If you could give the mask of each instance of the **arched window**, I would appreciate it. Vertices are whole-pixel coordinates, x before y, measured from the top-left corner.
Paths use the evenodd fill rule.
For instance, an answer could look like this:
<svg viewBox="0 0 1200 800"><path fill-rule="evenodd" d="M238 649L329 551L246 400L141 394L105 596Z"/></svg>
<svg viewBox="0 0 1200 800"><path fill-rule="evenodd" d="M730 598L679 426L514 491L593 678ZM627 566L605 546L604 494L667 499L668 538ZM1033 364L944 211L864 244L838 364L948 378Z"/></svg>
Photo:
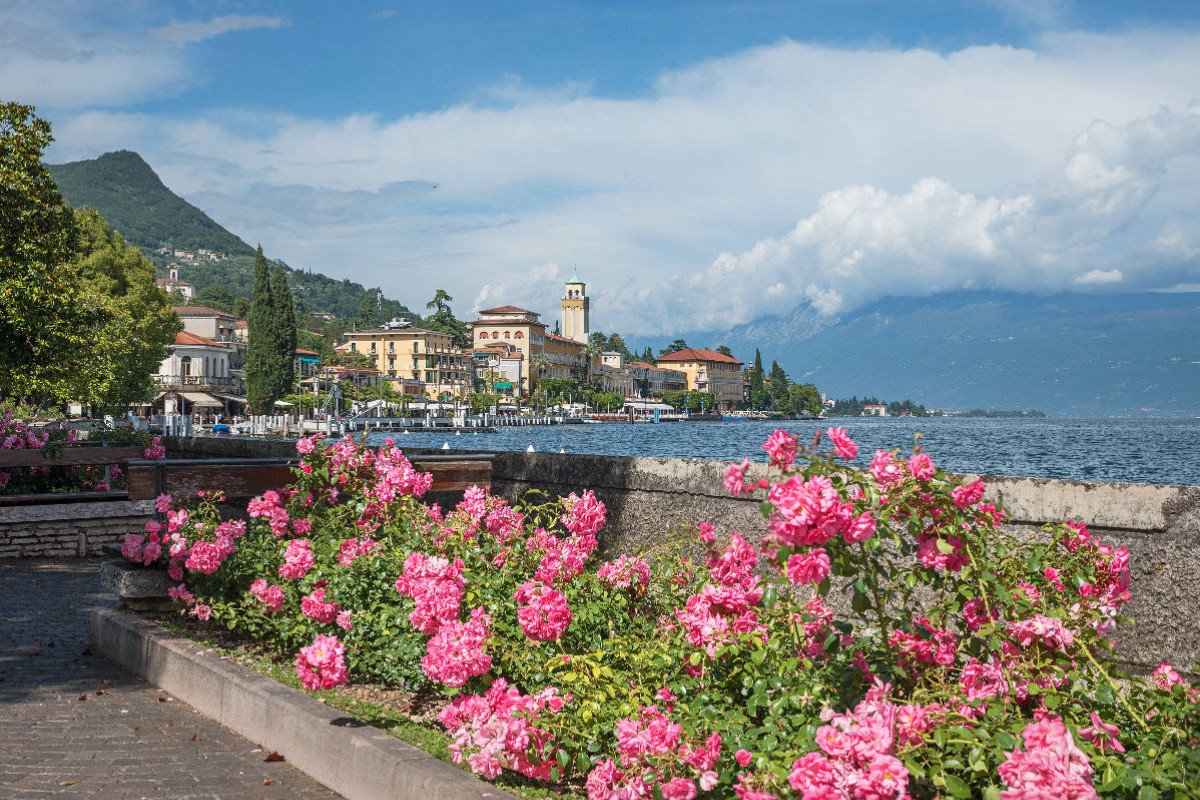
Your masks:
<svg viewBox="0 0 1200 800"><path fill-rule="evenodd" d="M517 331L514 335L515 340L516 339L523 339L524 335L522 331Z"/></svg>
<svg viewBox="0 0 1200 800"><path fill-rule="evenodd" d="M505 331L504 334L504 338L507 339L511 338L511 334L509 331Z"/></svg>
<svg viewBox="0 0 1200 800"><path fill-rule="evenodd" d="M183 376L189 376L191 373L191 360L190 356L183 356L180 360L180 374Z"/></svg>
<svg viewBox="0 0 1200 800"><path fill-rule="evenodd" d="M494 339L498 339L500 334L499 333L494 331L491 335L493 340Z"/></svg>
<svg viewBox="0 0 1200 800"><path fill-rule="evenodd" d="M486 331L480 331L479 336L478 338L482 339L486 339L488 335Z"/></svg>

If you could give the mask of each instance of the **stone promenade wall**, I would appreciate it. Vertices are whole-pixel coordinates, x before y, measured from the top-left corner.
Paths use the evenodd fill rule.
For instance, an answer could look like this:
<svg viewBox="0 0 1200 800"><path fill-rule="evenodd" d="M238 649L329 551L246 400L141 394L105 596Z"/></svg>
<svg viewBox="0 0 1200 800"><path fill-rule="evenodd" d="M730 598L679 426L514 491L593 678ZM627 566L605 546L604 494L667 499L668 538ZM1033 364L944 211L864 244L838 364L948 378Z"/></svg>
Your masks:
<svg viewBox="0 0 1200 800"><path fill-rule="evenodd" d="M0 508L0 558L50 558L101 555L104 543L123 542L126 533L144 533L144 525L153 515L153 501L122 501L40 504Z"/></svg>
<svg viewBox="0 0 1200 800"><path fill-rule="evenodd" d="M1200 487L1073 481L984 475L990 499L1001 502L1009 512L1013 529L1035 532L1043 525L1072 518L1085 522L1101 541L1129 548L1132 559L1132 602L1124 608L1136 621L1135 629L1123 628L1119 641L1120 658L1132 667L1151 668L1165 660L1190 669L1200 661ZM493 490L511 498L532 487L558 496L591 488L609 507L609 522L601 533L602 547L614 551L633 550L662 541L663 532L708 519L720 530L738 529L750 538L766 532L757 501L730 499L723 490L724 462L543 453L497 452L493 468ZM173 457L223 457L295 455L294 443L283 441L197 438L168 440L168 454ZM409 449L409 453L449 454L445 451Z"/></svg>

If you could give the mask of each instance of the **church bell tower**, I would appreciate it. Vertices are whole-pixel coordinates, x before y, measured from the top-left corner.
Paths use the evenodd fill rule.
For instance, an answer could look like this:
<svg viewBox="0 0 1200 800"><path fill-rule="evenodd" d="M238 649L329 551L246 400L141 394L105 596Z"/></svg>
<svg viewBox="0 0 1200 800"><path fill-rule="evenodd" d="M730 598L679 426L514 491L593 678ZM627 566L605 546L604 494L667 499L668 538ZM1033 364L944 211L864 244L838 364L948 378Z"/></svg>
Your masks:
<svg viewBox="0 0 1200 800"><path fill-rule="evenodd" d="M562 336L586 344L590 341L589 315L590 307L590 300L586 295L586 285L579 276L577 269L566 283L564 295L562 299Z"/></svg>

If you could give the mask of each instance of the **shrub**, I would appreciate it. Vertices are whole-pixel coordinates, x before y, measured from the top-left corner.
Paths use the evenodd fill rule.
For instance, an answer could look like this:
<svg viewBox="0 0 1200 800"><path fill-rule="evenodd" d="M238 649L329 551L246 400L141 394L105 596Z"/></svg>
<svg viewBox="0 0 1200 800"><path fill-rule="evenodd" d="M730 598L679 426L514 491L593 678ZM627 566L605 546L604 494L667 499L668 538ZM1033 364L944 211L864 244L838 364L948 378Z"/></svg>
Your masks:
<svg viewBox="0 0 1200 800"><path fill-rule="evenodd" d="M858 449L842 429L833 430L834 453L778 432L767 440L772 479L748 484L745 463L731 465L724 481L730 494L759 497L768 532L756 543L735 531L720 537L707 522L646 552L601 562L596 553L606 510L593 493L514 506L473 486L451 511L420 502L430 483L390 442L376 452L345 439L327 447L316 438L300 441L295 484L250 501L247 521L221 521L215 496L169 514L162 559L185 584L174 591L192 613L267 640L295 657L304 685L327 687L352 678L392 683L439 698L454 757L489 779L507 770L541 780L583 782L589 797L873 798L998 796L1004 798L1188 795L1200 774L1198 695L1169 664L1147 679L1119 675L1113 670L1111 637L1129 595L1129 553L1097 542L1080 522L1050 526L1035 540L1004 531L1005 511L985 501L982 482L965 483L938 470L927 454L877 451L867 471L847 466ZM699 544L703 561L684 556Z"/></svg>

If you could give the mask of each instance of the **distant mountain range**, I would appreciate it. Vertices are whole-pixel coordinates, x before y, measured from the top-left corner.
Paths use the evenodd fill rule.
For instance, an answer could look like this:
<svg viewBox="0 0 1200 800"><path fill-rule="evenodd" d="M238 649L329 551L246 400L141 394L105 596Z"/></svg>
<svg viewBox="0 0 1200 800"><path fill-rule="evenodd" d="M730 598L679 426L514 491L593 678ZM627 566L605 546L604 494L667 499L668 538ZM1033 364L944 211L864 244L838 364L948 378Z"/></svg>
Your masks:
<svg viewBox="0 0 1200 800"><path fill-rule="evenodd" d="M1053 415L1083 417L1128 416L1194 417L1200 415L1200 293L1068 294L1044 297L992 292L958 292L926 298L888 298L838 318L823 317L810 308L801 306L788 315L767 317L723 331L698 331L680 335L695 346L729 345L737 357L751 364L757 346L767 367L776 359L795 382L813 382L830 397L875 395L888 401L910 399L933 408L1037 409ZM634 346L660 345L665 339L634 341Z"/></svg>
<svg viewBox="0 0 1200 800"><path fill-rule="evenodd" d="M160 246L189 250L208 249L231 256L227 261L185 265L180 276L201 290L217 284L229 290L235 298L251 296L254 249L193 205L172 192L138 153L118 150L89 160L46 166L64 198L73 207L87 207L98 211L128 242L137 246L154 262L160 278L167 275L166 265L170 260L155 253ZM376 291L352 282L294 268L276 259L288 272L289 283L303 311L330 312L343 319L354 317L365 303L376 304ZM383 298L382 317L409 312L403 303Z"/></svg>

